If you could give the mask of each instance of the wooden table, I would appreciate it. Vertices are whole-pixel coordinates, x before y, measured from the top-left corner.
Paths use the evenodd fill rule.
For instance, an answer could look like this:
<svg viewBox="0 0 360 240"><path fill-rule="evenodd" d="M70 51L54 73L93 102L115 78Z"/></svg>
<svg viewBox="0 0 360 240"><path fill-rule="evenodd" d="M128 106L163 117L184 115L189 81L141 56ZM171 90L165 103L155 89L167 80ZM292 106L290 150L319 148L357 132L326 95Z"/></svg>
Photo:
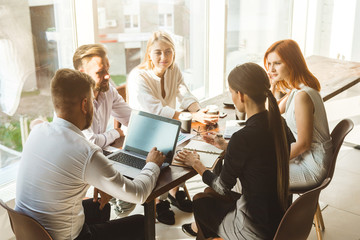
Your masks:
<svg viewBox="0 0 360 240"><path fill-rule="evenodd" d="M158 179L157 184L153 191L143 205L144 206L145 222L145 239L150 240L154 240L156 235L155 230L155 204L154 199L167 192L171 189L183 183L187 180L196 175L198 173L191 168L189 168L178 166L174 166L172 165L162 170Z"/></svg>
<svg viewBox="0 0 360 240"><path fill-rule="evenodd" d="M187 180L196 175L198 173L194 169L186 167L172 165L162 170L161 171L155 187L143 205L144 206L145 222L145 240L155 240L156 235L155 230L155 199L161 195L167 192L171 189L183 183ZM116 140L111 146L118 148L122 148L124 141L124 136Z"/></svg>
<svg viewBox="0 0 360 240"><path fill-rule="evenodd" d="M324 101L328 100L351 87L360 82L360 63L328 58L320 56L312 55L314 56L307 57L306 60L309 69L318 79L320 83L321 87L320 93Z"/></svg>

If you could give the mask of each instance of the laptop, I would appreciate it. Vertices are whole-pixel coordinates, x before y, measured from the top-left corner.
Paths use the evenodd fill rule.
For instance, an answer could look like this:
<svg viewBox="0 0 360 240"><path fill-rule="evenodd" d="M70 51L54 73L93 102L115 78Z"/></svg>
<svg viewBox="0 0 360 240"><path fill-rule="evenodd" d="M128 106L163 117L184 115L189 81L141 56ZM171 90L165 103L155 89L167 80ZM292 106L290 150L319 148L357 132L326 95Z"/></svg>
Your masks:
<svg viewBox="0 0 360 240"><path fill-rule="evenodd" d="M107 156L108 159L114 162L113 167L118 171L125 176L133 179L139 174L146 163L146 159L147 155L154 146L166 156L166 158L161 168L162 169L170 165L173 159L181 125L180 121L163 117L145 112L133 110L131 114L123 149L122 149Z"/></svg>

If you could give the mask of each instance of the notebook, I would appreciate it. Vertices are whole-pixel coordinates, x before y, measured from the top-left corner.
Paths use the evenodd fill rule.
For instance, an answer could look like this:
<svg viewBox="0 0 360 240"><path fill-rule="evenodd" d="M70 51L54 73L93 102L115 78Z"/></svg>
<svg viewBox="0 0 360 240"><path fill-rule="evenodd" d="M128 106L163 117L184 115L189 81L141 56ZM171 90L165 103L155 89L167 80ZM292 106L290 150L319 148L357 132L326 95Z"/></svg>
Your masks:
<svg viewBox="0 0 360 240"><path fill-rule="evenodd" d="M172 162L179 134L181 122L180 121L163 117L156 115L140 111L134 111L133 109L130 119L125 140L123 149L122 149L107 156L107 158L113 161L115 169L125 176L133 179L139 174L146 163L146 159L147 155L152 148L156 146L159 151L163 152L166 158L161 168L169 166Z"/></svg>
<svg viewBox="0 0 360 240"><path fill-rule="evenodd" d="M196 150L200 157L200 160L206 168L212 169L217 160L220 156L223 151L223 150L220 149L214 146L203 141L193 140L192 140L185 146L184 146L183 150ZM177 162L178 166L182 164Z"/></svg>

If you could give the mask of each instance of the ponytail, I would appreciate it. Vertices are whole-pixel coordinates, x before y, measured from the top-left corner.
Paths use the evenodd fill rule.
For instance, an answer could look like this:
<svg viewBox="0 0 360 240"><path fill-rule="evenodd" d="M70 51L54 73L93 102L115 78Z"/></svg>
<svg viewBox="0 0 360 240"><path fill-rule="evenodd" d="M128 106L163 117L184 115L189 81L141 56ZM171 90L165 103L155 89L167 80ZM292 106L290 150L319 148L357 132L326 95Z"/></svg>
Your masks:
<svg viewBox="0 0 360 240"><path fill-rule="evenodd" d="M237 92L241 92L248 95L256 104L264 105L268 97L269 121L269 130L274 139L275 150L277 162L277 192L279 204L285 213L288 206L289 169L289 150L286 135L285 126L278 107L277 102L270 90L270 84L268 76L264 69L254 63L244 63L246 64L239 65L231 71L228 77L228 82L230 87Z"/></svg>
<svg viewBox="0 0 360 240"><path fill-rule="evenodd" d="M266 94L268 98L269 120L269 128L274 138L276 157L277 155L277 193L279 202L282 209L285 212L288 206L288 199L289 177L289 150L287 142L285 127L283 118L281 117L277 102L270 90L268 90Z"/></svg>

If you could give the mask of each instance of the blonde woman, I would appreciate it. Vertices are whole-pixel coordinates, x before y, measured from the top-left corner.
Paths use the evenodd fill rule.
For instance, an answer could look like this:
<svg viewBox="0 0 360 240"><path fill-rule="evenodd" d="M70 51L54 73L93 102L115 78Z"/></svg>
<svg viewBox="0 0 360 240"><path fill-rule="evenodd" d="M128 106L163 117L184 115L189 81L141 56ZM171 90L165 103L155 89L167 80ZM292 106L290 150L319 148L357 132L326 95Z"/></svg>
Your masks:
<svg viewBox="0 0 360 240"><path fill-rule="evenodd" d="M218 115L210 115L206 114L206 110L201 108L197 99L189 90L185 83L181 72L175 61L175 46L173 41L168 33L161 31L157 31L153 33L148 41L145 56L143 62L130 72L127 80L128 102L131 108L152 113L169 118L178 119L180 112L176 110L176 101L180 102L180 108L191 112L193 120L207 124L215 124L218 120ZM169 197L171 203L183 211L192 212L192 202L185 197L185 193L176 188L171 190L168 196L166 194L159 198L162 200L157 200L157 218L160 222L171 225L175 223L174 212L170 210L170 205L166 198Z"/></svg>

